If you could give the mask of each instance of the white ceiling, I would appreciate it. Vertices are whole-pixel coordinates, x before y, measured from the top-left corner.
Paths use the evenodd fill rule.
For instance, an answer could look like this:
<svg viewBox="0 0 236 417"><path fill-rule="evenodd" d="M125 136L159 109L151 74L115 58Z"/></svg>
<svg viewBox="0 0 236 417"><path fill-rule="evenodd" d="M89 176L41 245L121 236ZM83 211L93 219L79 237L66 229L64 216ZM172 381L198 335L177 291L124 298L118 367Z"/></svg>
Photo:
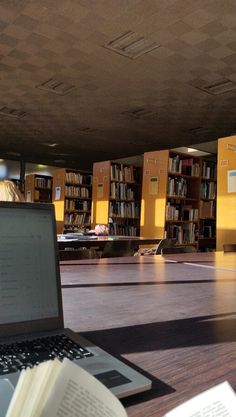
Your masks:
<svg viewBox="0 0 236 417"><path fill-rule="evenodd" d="M177 147L214 141L219 137L226 136L236 131L236 0L24 0L0 0L0 157L18 158L50 164L89 168L93 161L112 159L141 154L145 151ZM54 94L41 86L51 79L68 87L68 94ZM140 52L143 47L147 53L133 59L130 54ZM131 34L131 39L123 40L123 34ZM152 45L156 48L148 52L148 45ZM111 49L117 47L119 54Z"/></svg>

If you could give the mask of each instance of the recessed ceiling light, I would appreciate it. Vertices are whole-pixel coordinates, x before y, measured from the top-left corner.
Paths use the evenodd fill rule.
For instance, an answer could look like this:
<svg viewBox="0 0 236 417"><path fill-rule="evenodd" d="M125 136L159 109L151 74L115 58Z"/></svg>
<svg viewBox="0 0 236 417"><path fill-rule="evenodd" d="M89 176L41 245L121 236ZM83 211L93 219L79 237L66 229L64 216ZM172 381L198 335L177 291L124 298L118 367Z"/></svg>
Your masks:
<svg viewBox="0 0 236 417"><path fill-rule="evenodd" d="M152 118L157 116L158 115L151 110L144 108L137 108L137 109L126 111L121 114L127 115L133 117L137 119Z"/></svg>
<svg viewBox="0 0 236 417"><path fill-rule="evenodd" d="M198 149L190 148L183 146L184 147L173 148L172 150L185 154L191 153L195 153L195 156L204 156L211 155L211 153L210 152L206 152ZM188 150L190 149L191 151Z"/></svg>
<svg viewBox="0 0 236 417"><path fill-rule="evenodd" d="M161 46L157 42L153 42L148 40L143 37L132 31L128 31L114 39L106 44L104 47L131 59L135 59Z"/></svg>
<svg viewBox="0 0 236 417"><path fill-rule="evenodd" d="M81 127L83 128L78 128L73 131L75 133L82 134L86 134L88 135L96 132L97 130L93 128L87 127Z"/></svg>
<svg viewBox="0 0 236 417"><path fill-rule="evenodd" d="M190 133L194 135L204 135L212 133L212 130L208 128L200 126L198 127L196 127L189 130L188 133Z"/></svg>
<svg viewBox="0 0 236 417"><path fill-rule="evenodd" d="M42 143L41 144L41 145L49 147L54 147L58 146L58 143L44 142Z"/></svg>
<svg viewBox="0 0 236 417"><path fill-rule="evenodd" d="M4 106L0 108L0 114L6 116L16 118L21 118L26 116L26 112L12 108L6 107L8 106Z"/></svg>
<svg viewBox="0 0 236 417"><path fill-rule="evenodd" d="M8 155L13 156L21 156L21 153L16 152L12 152L10 151L5 153Z"/></svg>
<svg viewBox="0 0 236 417"><path fill-rule="evenodd" d="M70 154L66 153L54 153L50 155L59 156L65 157L70 156L72 156Z"/></svg>
<svg viewBox="0 0 236 417"><path fill-rule="evenodd" d="M53 161L56 163L63 163L66 161L62 159L57 159Z"/></svg>
<svg viewBox="0 0 236 417"><path fill-rule="evenodd" d="M37 88L50 92L60 95L65 95L71 92L75 87L75 85L70 84L66 82L59 81L54 79L49 79L37 87Z"/></svg>
<svg viewBox="0 0 236 417"><path fill-rule="evenodd" d="M211 83L198 85L195 85L195 87L209 94L213 95L217 95L225 93L233 90L236 89L236 83L233 82L233 81L223 78L221 79L219 79Z"/></svg>
<svg viewBox="0 0 236 417"><path fill-rule="evenodd" d="M187 152L190 153L198 152L198 150L193 148L187 148Z"/></svg>

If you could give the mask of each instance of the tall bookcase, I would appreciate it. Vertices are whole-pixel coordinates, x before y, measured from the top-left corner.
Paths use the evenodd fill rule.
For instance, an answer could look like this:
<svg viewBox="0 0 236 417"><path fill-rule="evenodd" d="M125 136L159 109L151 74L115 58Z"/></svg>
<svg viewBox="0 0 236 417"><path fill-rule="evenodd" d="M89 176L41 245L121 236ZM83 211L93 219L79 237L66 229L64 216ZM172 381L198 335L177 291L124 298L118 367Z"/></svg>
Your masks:
<svg viewBox="0 0 236 417"><path fill-rule="evenodd" d="M178 245L179 244L198 246L198 232L199 212L200 190L200 159L176 152L173 150L148 152L144 154L141 218L141 235L160 238L175 238Z"/></svg>
<svg viewBox="0 0 236 417"><path fill-rule="evenodd" d="M81 171L62 168L54 169L53 178L53 202L55 207L57 226L57 233L60 234L67 232L75 232L81 229L86 229L91 227L91 213L92 191L92 176L90 172Z"/></svg>
<svg viewBox="0 0 236 417"><path fill-rule="evenodd" d="M139 235L141 186L141 169L130 165L122 164L110 161L98 162L93 164L93 198L92 221L93 228L97 224L109 224L109 233L112 235L121 235L134 236Z"/></svg>
<svg viewBox="0 0 236 417"><path fill-rule="evenodd" d="M217 188L217 250L223 250L223 244L236 243L236 135L233 136L225 137L218 140L218 161L217 168L218 172L217 179L218 177Z"/></svg>
<svg viewBox="0 0 236 417"><path fill-rule="evenodd" d="M199 228L198 245L198 249L202 251L214 250L216 247L216 191L217 183L216 179L217 175L217 164L215 160L211 158L206 159L201 159L201 173L200 194L199 217Z"/></svg>
<svg viewBox="0 0 236 417"><path fill-rule="evenodd" d="M38 174L30 174L25 176L25 200L28 202L38 202L51 203L52 201L52 177L50 176Z"/></svg>

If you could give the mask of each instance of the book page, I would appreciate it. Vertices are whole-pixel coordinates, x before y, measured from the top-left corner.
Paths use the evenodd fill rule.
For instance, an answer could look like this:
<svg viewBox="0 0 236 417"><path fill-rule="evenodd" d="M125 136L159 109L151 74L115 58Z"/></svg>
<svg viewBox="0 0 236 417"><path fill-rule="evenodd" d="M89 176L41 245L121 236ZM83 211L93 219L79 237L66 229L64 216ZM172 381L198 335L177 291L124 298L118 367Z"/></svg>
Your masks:
<svg viewBox="0 0 236 417"><path fill-rule="evenodd" d="M32 369L28 368L22 371L15 390L9 407L7 412L6 417L28 417L40 415L40 409L41 411L46 400L49 388L54 382L58 372L61 366L61 362L58 360L50 361L44 362Z"/></svg>
<svg viewBox="0 0 236 417"><path fill-rule="evenodd" d="M67 359L64 359L56 381L52 389L51 394L46 403L43 411L40 417L127 417L126 412L119 400L100 382L86 371Z"/></svg>
<svg viewBox="0 0 236 417"><path fill-rule="evenodd" d="M177 407L165 415L165 417L235 417L236 403L236 395L231 387L228 382L224 382L196 396L188 401Z"/></svg>

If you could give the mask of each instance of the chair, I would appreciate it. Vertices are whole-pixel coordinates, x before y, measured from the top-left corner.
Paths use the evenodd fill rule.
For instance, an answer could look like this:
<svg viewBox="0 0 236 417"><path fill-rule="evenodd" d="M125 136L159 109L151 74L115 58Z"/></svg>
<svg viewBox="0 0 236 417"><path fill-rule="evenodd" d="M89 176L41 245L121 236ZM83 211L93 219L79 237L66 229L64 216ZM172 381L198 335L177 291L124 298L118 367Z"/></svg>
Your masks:
<svg viewBox="0 0 236 417"><path fill-rule="evenodd" d="M226 252L236 252L236 243L234 244L223 244L223 251Z"/></svg>
<svg viewBox="0 0 236 417"><path fill-rule="evenodd" d="M137 242L128 240L110 240L112 241L107 241L102 252L101 257L102 258L120 257L127 256L133 256L136 250L137 244Z"/></svg>
<svg viewBox="0 0 236 417"><path fill-rule="evenodd" d="M166 238L165 239L161 239L157 247L155 252L153 253L156 254L161 254L163 249L166 248L172 248L174 245L176 241L176 239Z"/></svg>
<svg viewBox="0 0 236 417"><path fill-rule="evenodd" d="M61 250L59 250L59 257L60 261L74 260L81 259L95 259L99 258L97 251L91 248L92 249L82 248L78 248L80 249Z"/></svg>
<svg viewBox="0 0 236 417"><path fill-rule="evenodd" d="M167 254L184 253L192 253L196 252L196 248L193 246L174 246L172 247L166 247L161 250L161 253L162 255Z"/></svg>

